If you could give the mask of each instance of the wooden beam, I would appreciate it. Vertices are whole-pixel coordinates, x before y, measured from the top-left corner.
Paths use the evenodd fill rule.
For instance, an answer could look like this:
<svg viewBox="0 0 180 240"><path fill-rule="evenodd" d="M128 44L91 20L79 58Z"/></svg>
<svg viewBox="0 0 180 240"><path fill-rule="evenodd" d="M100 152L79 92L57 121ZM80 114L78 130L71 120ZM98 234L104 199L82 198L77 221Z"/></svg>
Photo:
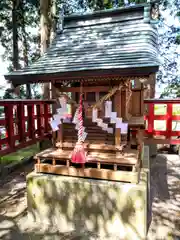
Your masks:
<svg viewBox="0 0 180 240"><path fill-rule="evenodd" d="M96 86L94 87L83 87L83 92L105 92L110 90L110 87L108 86ZM78 92L76 93L80 92L80 87L62 87L58 89L60 92L74 92L72 93Z"/></svg>
<svg viewBox="0 0 180 240"><path fill-rule="evenodd" d="M56 166L49 164L35 164L35 171L38 173L42 173L40 172L46 173L50 173L68 176L82 177L89 178L103 179L108 180L122 181L125 182L138 183L139 179L139 172L121 171L117 171L106 169L85 168L81 168L69 167L62 165L54 165Z"/></svg>

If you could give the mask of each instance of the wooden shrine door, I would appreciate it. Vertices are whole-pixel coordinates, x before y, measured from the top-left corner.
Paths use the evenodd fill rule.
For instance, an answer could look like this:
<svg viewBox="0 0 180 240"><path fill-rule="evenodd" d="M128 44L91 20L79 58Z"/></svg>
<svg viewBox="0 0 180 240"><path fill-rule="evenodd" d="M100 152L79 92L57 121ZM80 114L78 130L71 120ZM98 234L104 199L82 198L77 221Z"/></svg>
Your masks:
<svg viewBox="0 0 180 240"><path fill-rule="evenodd" d="M103 96L107 94L107 92L88 92L84 94L84 102L85 116L86 118L91 119L92 117L92 108L89 106L91 106L98 102ZM103 103L98 111L98 117L100 118L104 118L105 116L105 106ZM112 100L113 102L113 99Z"/></svg>

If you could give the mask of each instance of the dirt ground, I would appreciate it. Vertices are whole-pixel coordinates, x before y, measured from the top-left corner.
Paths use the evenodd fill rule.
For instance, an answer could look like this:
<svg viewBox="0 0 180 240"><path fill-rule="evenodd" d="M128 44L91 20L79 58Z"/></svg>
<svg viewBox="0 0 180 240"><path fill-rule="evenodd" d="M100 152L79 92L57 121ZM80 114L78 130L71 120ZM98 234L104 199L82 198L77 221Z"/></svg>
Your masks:
<svg viewBox="0 0 180 240"><path fill-rule="evenodd" d="M152 215L152 220L147 239L150 240L180 240L180 157L176 155L159 154L156 158L151 158L151 197L153 214ZM26 202L26 185L25 178L28 173L32 171L33 165L29 165L9 175L4 181L0 180L0 240L41 240L39 239L47 240L56 240L54 239L63 240L92 240L98 239L91 235L83 234L83 237L75 233L68 233L64 235L60 234L56 229L47 229L46 226L38 226L38 225L28 221L26 210L27 207Z"/></svg>

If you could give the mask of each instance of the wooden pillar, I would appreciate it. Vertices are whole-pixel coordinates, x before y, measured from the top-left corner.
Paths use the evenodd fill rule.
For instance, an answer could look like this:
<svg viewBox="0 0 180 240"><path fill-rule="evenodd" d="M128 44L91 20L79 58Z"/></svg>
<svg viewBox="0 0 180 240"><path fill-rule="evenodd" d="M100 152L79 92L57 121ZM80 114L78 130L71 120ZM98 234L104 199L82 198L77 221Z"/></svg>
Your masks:
<svg viewBox="0 0 180 240"><path fill-rule="evenodd" d="M141 85L140 98L140 116L143 116L144 114L144 86L142 82Z"/></svg>
<svg viewBox="0 0 180 240"><path fill-rule="evenodd" d="M131 94L128 90L129 89L125 88L123 90L122 88L121 95L121 115L124 121L125 120L129 120L130 116L130 107L132 95Z"/></svg>
<svg viewBox="0 0 180 240"><path fill-rule="evenodd" d="M156 74L154 73L149 76L149 80L148 83L149 81L150 91L149 98L155 98L155 90L156 78Z"/></svg>
<svg viewBox="0 0 180 240"><path fill-rule="evenodd" d="M118 149L120 147L121 143L121 129L119 128L115 128L115 145Z"/></svg>
<svg viewBox="0 0 180 240"><path fill-rule="evenodd" d="M121 117L122 115L121 110L122 112L122 108L121 104L122 106L121 101L121 90L118 90L115 95L114 98L114 102L115 110L117 113L117 117Z"/></svg>

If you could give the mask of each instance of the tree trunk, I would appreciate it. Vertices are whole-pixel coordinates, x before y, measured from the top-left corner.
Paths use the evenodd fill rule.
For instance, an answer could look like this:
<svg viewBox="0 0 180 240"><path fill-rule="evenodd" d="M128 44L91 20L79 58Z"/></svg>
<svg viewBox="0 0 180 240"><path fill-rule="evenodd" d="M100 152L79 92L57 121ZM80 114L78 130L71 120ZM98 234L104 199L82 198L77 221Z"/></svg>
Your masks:
<svg viewBox="0 0 180 240"><path fill-rule="evenodd" d="M42 55L46 52L48 47L49 47L50 39L50 21L49 16L51 4L51 0L40 0L40 22L41 40L41 55Z"/></svg>
<svg viewBox="0 0 180 240"><path fill-rule="evenodd" d="M28 48L27 39L27 35L25 27L25 18L24 13L25 15L24 8L24 2L25 1L21 0L19 6L20 4L21 18L21 25L22 35L23 51L23 55L24 67L28 66ZM26 98L30 99L32 98L31 89L30 83L27 83L26 86Z"/></svg>
<svg viewBox="0 0 180 240"><path fill-rule="evenodd" d="M41 41L41 55L43 55L47 50L49 46L50 42L50 27L51 23L50 18L49 16L52 14L50 14L51 10L51 0L40 0L40 23ZM43 98L45 99L49 99L50 97L50 88L49 83L44 83L43 86Z"/></svg>
<svg viewBox="0 0 180 240"><path fill-rule="evenodd" d="M19 68L19 59L18 42L18 12L17 12L19 4L19 0L14 0L12 4L12 17L13 33L13 69L16 70Z"/></svg>

